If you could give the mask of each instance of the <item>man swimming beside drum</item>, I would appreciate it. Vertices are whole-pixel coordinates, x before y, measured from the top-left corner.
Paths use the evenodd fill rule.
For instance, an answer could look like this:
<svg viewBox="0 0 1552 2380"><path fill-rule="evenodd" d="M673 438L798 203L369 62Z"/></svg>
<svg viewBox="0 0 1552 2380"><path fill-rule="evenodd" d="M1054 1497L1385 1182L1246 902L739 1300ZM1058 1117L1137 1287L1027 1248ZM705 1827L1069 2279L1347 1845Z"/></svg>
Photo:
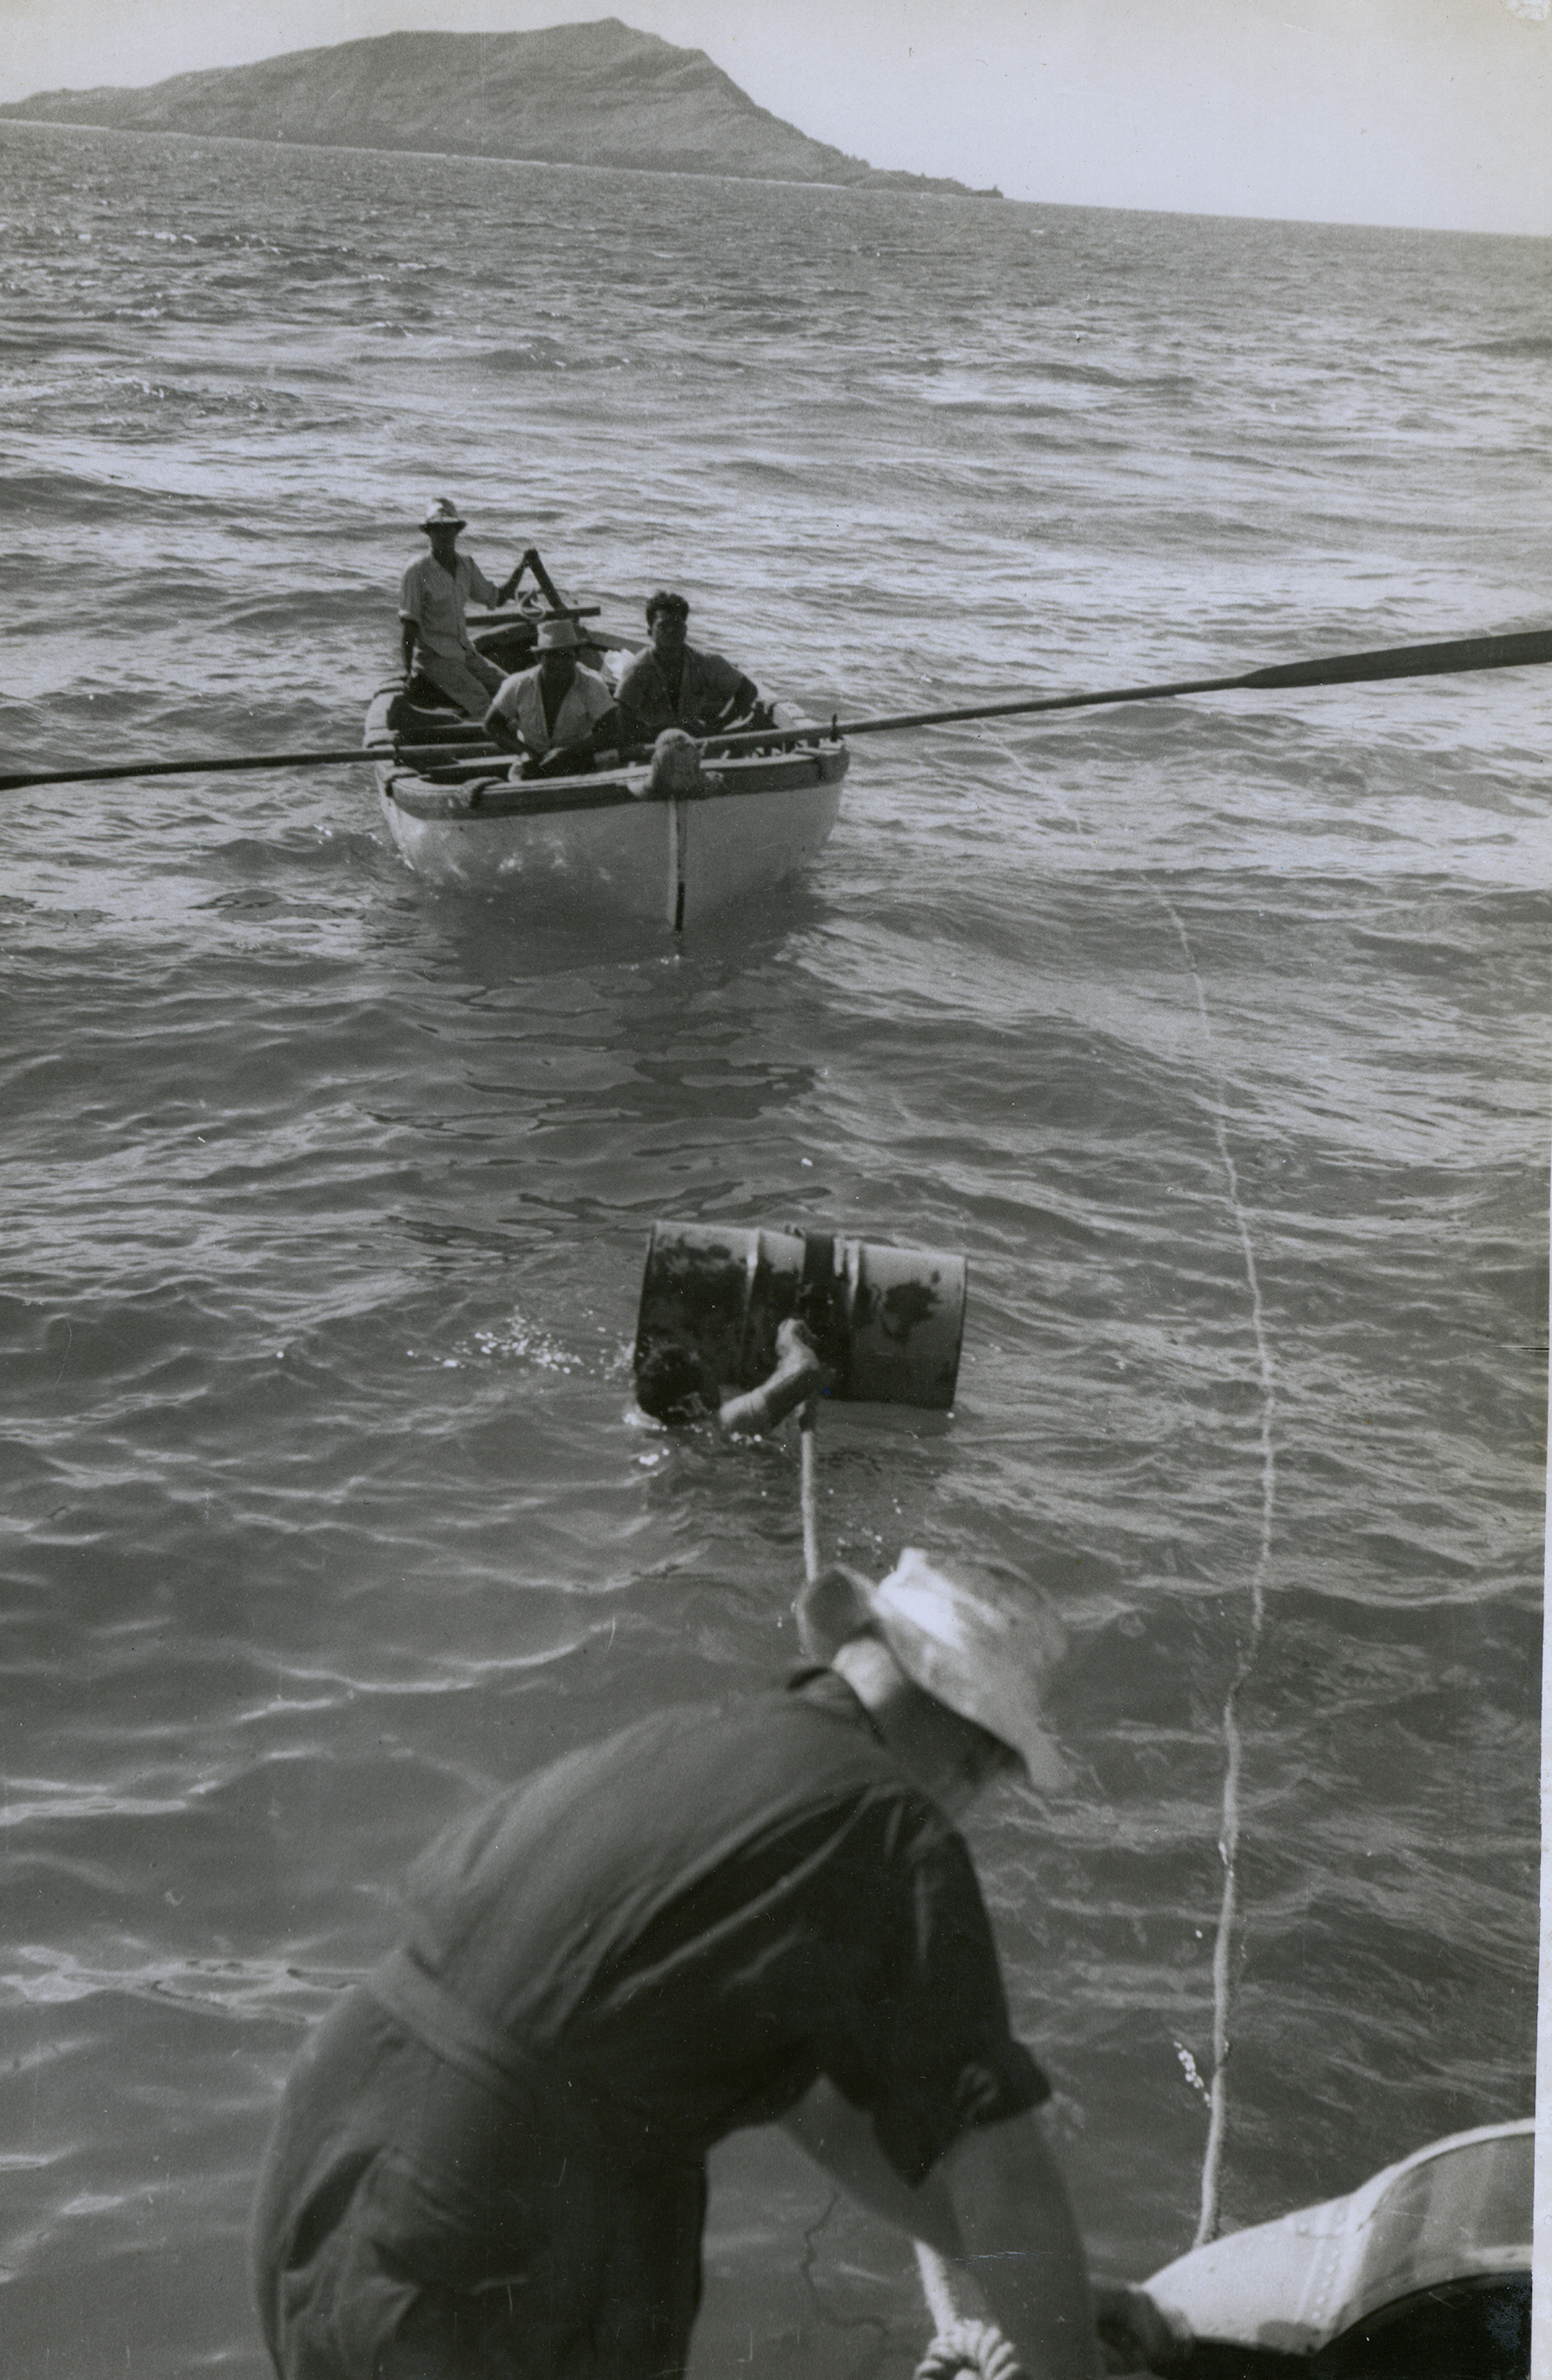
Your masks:
<svg viewBox="0 0 1552 2380"><path fill-rule="evenodd" d="M669 1427L711 1419L725 1437L758 1437L825 1388L825 1367L808 1329L794 1317L782 1320L775 1334L776 1365L765 1380L743 1393L719 1383L693 1347L679 1342L659 1343L645 1350L637 1364L635 1383L637 1403L642 1412Z"/></svg>

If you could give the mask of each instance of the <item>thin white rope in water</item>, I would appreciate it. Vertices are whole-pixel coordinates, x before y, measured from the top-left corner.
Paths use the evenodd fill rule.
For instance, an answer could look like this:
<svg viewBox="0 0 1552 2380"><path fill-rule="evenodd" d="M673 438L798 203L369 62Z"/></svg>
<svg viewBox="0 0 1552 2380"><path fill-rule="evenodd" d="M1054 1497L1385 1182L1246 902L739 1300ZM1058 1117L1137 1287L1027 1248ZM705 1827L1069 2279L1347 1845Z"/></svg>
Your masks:
<svg viewBox="0 0 1552 2380"><path fill-rule="evenodd" d="M1275 1378L1248 1220L1239 1196L1237 1175L1228 1143L1226 1086L1217 1057L1204 987L1184 926L1166 896L1158 894L1174 928L1194 982L1203 1031L1219 1075L1213 1130L1242 1248L1261 1386L1260 1441L1262 1494L1260 1539L1250 1587L1251 1615L1247 1638L1225 1698L1221 1722L1225 1756L1219 1852L1224 1879L1213 1958L1214 2009L1208 2136L1203 2164L1198 2223L1192 2245L1199 2247L1217 2238L1220 2218L1221 2173L1228 2127L1228 2069L1232 2051L1232 1948L1238 1907L1238 1863L1243 1744L1238 1705L1258 1660L1266 1617L1266 1583L1271 1560L1276 1498Z"/></svg>
<svg viewBox="0 0 1552 2380"><path fill-rule="evenodd" d="M954 2298L949 2265L941 2255L924 2242L916 2240L914 2244L921 2286L928 2312L939 2334L944 2333L967 2317Z"/></svg>
<svg viewBox="0 0 1552 2380"><path fill-rule="evenodd" d="M1261 1389L1261 1522L1258 1552L1250 1585L1250 1628L1223 1705L1221 1725L1225 1759L1219 1847L1224 1879L1213 1955L1213 2030L1208 2133L1202 2169L1199 2215L1193 2247L1201 2247L1217 2237L1220 2220L1222 2165L1228 2131L1228 2070L1233 2046L1233 1945L1238 1909L1238 1866L1243 1740L1239 1723L1239 1702L1257 1663L1265 1624L1267 1579L1271 1560L1276 1502L1275 1379L1252 1240L1227 1135L1227 1084L1218 1055L1203 982L1182 919L1166 896L1145 872L1141 879L1167 916L1180 944L1194 986L1200 1024L1218 1080L1213 1132L1240 1245L1249 1299ZM1078 832L1093 842L1084 822L1051 784L1033 772L999 734L989 735L1024 782L1053 804Z"/></svg>
<svg viewBox="0 0 1552 2380"><path fill-rule="evenodd" d="M815 1417L811 1402L803 1408L800 1441L801 1450L800 1499L805 1573L807 1583L812 1585L818 1577L820 1567L817 1529Z"/></svg>

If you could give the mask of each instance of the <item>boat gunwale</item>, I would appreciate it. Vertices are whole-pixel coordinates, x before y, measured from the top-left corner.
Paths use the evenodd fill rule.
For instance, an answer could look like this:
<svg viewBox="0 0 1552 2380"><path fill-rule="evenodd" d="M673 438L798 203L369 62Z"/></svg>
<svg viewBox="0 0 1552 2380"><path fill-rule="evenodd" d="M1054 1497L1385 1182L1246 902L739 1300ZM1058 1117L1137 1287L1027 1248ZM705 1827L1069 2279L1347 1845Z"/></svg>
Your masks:
<svg viewBox="0 0 1552 2380"><path fill-rule="evenodd" d="M708 771L699 783L678 792L651 787L649 759L617 761L607 770L548 779L516 778L504 754L474 756L449 743L447 763L413 766L385 753L375 765L381 800L406 816L431 825L467 825L592 814L647 804L666 805L796 793L818 785L839 784L849 770L850 751L831 727L778 700L770 748L718 753L714 736L703 747ZM468 625L477 650L521 619L537 623L543 615L536 606L469 616ZM634 654L647 648L648 638L590 623L582 638L596 650ZM373 743L372 712L396 689L391 685L381 687L369 707L366 742Z"/></svg>
<svg viewBox="0 0 1552 2380"><path fill-rule="evenodd" d="M805 747L799 751L730 759L701 784L681 792L654 789L645 783L646 770L545 781L473 775L456 784L438 784L418 772L379 764L382 796L413 817L467 822L575 814L650 804L697 803L797 791L815 784L838 783L846 772L851 756L843 743L824 749Z"/></svg>

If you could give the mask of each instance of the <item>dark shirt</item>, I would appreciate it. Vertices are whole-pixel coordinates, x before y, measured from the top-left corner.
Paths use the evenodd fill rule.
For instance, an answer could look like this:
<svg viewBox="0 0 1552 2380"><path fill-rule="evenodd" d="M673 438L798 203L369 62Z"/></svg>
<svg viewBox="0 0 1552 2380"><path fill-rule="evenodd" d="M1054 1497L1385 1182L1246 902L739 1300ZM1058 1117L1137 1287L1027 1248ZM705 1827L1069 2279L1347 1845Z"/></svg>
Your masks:
<svg viewBox="0 0 1552 2380"><path fill-rule="evenodd" d="M730 1707L669 1709L565 1759L482 1806L443 1833L416 1864L408 1882L410 1957L485 2025L561 2072L596 2106L617 2109L692 2157L735 2129L778 2119L823 2074L871 2118L883 2154L913 2187L966 2126L1007 2118L1046 2098L1049 2084L1012 2035L990 1930L965 1844L934 1804L905 1779L848 1685L828 1670L799 1678L792 1690Z"/></svg>
<svg viewBox="0 0 1552 2380"><path fill-rule="evenodd" d="M870 2117L882 2149L907 2182L915 2185L965 2126L1013 2115L1049 2094L1038 2067L1010 2036L995 1953L966 1849L939 1810L905 1780L844 1681L825 1670L737 1707L673 1709L575 1755L476 1810L441 1837L412 1870L410 1944L342 1999L310 2038L290 2078L261 2177L252 2233L255 2289L274 2367L292 2380L376 2371L393 2341L414 2346L430 2369L491 2368L536 2380L630 2380L683 2374L698 2296L705 2149L732 2130L783 2115L822 2072Z"/></svg>
<svg viewBox="0 0 1552 2380"><path fill-rule="evenodd" d="M648 741L668 727L678 726L692 734L704 733L744 688L747 700L753 700L756 690L752 683L722 657L685 645L678 686L671 697L661 664L653 647L646 646L626 666L619 678L616 699L636 738Z"/></svg>

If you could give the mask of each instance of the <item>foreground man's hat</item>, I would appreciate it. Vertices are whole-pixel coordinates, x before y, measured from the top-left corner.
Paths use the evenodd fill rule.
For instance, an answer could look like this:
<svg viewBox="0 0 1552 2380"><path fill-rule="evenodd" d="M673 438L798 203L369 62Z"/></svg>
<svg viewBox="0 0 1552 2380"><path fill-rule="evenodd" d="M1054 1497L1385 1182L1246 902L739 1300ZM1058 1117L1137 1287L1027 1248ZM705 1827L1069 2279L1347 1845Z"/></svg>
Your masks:
<svg viewBox="0 0 1552 2380"><path fill-rule="evenodd" d="M562 650L576 650L579 646L580 640L574 622L568 617L547 616L540 622L536 649L540 651Z"/></svg>
<svg viewBox="0 0 1552 2380"><path fill-rule="evenodd" d="M438 527L450 527L460 530L467 524L451 500L442 497L430 505L421 521L422 528L429 530Z"/></svg>
<svg viewBox="0 0 1552 2380"><path fill-rule="evenodd" d="M1041 1688L1065 1650L1065 1632L1037 1592L972 1570L957 1580L935 1569L919 1549L906 1548L889 1575L876 1585L856 1572L836 1566L803 1592L796 1608L805 1645L814 1658L828 1661L844 1642L872 1625L911 1682L952 1710L994 1735L1018 1755L1034 1787L1055 1793L1068 1783L1068 1771L1041 1718Z"/></svg>

